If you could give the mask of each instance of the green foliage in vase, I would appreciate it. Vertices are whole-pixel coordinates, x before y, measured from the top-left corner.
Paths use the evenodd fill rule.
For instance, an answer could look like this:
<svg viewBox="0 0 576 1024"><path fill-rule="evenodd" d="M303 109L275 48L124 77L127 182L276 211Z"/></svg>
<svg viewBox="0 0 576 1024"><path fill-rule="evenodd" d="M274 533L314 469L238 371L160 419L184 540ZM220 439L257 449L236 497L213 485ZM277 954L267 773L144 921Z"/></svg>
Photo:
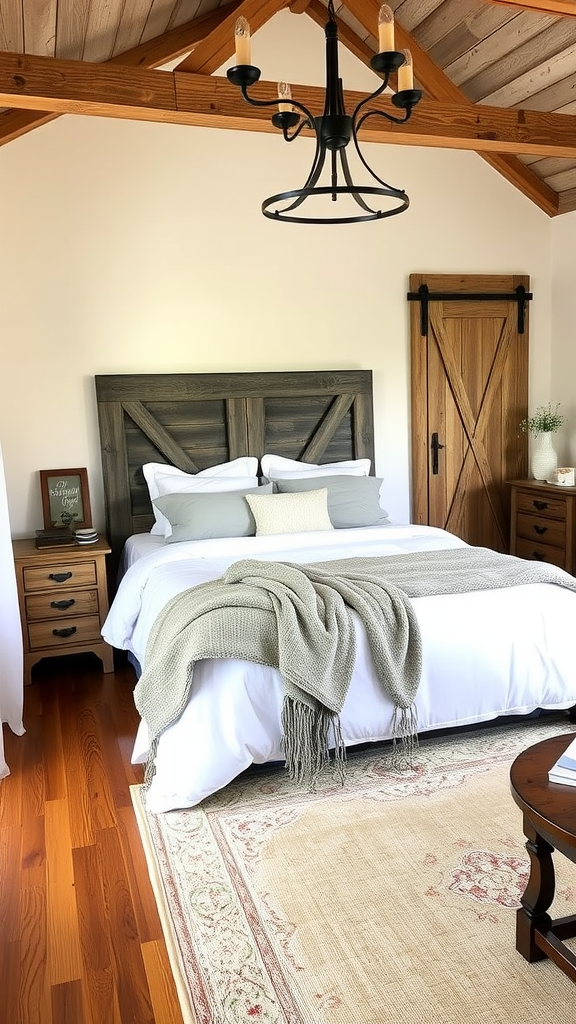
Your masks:
<svg viewBox="0 0 576 1024"><path fill-rule="evenodd" d="M519 425L520 430L525 433L528 432L536 436L543 433L554 432L558 431L566 419L559 411L560 404L559 402L553 407L551 401L547 405L538 407L533 415L522 420Z"/></svg>

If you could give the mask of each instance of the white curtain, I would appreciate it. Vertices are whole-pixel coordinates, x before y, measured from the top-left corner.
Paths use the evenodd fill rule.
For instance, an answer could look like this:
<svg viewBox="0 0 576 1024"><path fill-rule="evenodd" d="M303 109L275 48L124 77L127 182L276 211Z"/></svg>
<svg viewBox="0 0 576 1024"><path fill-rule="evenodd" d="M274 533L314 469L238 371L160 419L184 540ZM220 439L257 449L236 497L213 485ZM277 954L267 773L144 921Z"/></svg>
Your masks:
<svg viewBox="0 0 576 1024"><path fill-rule="evenodd" d="M0 780L10 773L5 759L2 723L6 722L16 735L22 735L24 731L22 719L23 703L23 651L21 627L19 613L15 570L14 566L2 451L0 446L0 648Z"/></svg>

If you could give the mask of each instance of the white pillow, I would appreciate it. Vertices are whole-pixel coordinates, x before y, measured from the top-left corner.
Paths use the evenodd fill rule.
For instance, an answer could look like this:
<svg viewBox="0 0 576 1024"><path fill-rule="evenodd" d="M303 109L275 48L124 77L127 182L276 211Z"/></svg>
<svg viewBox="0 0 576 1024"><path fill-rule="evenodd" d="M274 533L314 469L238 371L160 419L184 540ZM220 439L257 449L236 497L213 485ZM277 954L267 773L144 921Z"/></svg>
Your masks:
<svg viewBox="0 0 576 1024"><path fill-rule="evenodd" d="M246 493L245 498L249 505L256 524L256 536L329 530L334 530L328 514L327 499L328 493L327 488L312 491L258 496L253 493Z"/></svg>
<svg viewBox="0 0 576 1024"><path fill-rule="evenodd" d="M258 486L258 460L254 457L244 457L200 471L196 474L189 474L167 464L149 463L142 466L143 473L147 484L151 503L155 498L172 493L187 493L227 491L236 491L246 488ZM150 532L155 535L170 536L171 532L170 522L154 505L155 522Z"/></svg>
<svg viewBox="0 0 576 1024"><path fill-rule="evenodd" d="M370 459L349 460L336 463L330 463L321 465L302 462L271 454L265 454L261 460L262 472L269 480L313 478L317 476L340 475L369 476L371 463Z"/></svg>

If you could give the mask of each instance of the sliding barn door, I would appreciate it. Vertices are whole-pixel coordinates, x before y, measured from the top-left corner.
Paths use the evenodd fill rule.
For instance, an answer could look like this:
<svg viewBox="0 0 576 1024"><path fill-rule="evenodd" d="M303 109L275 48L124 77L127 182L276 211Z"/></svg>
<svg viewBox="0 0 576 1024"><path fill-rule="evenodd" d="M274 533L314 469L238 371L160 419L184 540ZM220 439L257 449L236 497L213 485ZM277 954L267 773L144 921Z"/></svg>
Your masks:
<svg viewBox="0 0 576 1024"><path fill-rule="evenodd" d="M504 481L527 476L527 442L517 425L527 414L528 390L528 276L503 276L410 275L411 340L412 452L413 522L445 528L469 543L503 551L509 551L509 493Z"/></svg>

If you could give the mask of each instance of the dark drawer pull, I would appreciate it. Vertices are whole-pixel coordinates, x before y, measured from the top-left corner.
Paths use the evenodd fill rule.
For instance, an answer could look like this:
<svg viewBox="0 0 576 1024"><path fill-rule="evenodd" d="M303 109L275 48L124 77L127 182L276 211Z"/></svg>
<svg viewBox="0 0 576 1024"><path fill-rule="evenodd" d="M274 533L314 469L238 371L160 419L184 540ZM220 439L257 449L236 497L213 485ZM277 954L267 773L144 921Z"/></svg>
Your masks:
<svg viewBox="0 0 576 1024"><path fill-rule="evenodd" d="M541 511L547 508L548 508L548 502L538 500L534 499L533 502L534 507L538 510Z"/></svg>
<svg viewBox="0 0 576 1024"><path fill-rule="evenodd" d="M65 638L72 636L77 630L76 626L65 628L52 630L53 635L58 637Z"/></svg>
<svg viewBox="0 0 576 1024"><path fill-rule="evenodd" d="M547 532L548 527L535 525L534 524L533 528L537 534L541 535Z"/></svg>
<svg viewBox="0 0 576 1024"><path fill-rule="evenodd" d="M69 579L72 578L73 574L72 572L68 572L64 573L53 573L49 574L48 578L58 583L64 582Z"/></svg>
<svg viewBox="0 0 576 1024"><path fill-rule="evenodd" d="M545 561L545 557L542 553L535 551L533 551L532 555L533 559L543 561Z"/></svg>
<svg viewBox="0 0 576 1024"><path fill-rule="evenodd" d="M71 599L67 600L51 601L50 607L60 610L65 610L69 608L75 604L75 599Z"/></svg>

